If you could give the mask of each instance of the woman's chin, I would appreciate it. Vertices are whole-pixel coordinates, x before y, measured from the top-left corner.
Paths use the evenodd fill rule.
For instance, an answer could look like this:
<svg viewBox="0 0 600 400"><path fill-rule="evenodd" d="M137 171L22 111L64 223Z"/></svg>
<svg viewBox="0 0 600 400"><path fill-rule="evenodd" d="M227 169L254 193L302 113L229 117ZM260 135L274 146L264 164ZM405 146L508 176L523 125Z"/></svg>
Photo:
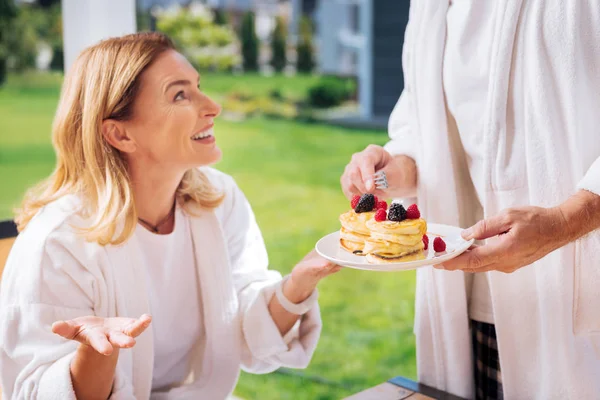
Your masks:
<svg viewBox="0 0 600 400"><path fill-rule="evenodd" d="M204 154L200 157L196 157L195 167L208 166L213 165L219 162L222 158L222 151L216 145L209 154Z"/></svg>

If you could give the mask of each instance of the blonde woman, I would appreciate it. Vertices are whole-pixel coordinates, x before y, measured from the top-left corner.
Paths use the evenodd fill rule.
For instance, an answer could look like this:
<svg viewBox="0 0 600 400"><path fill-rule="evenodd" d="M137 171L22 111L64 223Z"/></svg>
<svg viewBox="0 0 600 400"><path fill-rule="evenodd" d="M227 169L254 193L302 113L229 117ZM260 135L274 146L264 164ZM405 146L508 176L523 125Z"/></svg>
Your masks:
<svg viewBox="0 0 600 400"><path fill-rule="evenodd" d="M207 167L221 158L221 150L216 146L213 126L221 108L198 89L198 73L162 34L147 33L106 40L82 52L66 78L52 131L58 161L56 169L39 190L28 195L17 218L21 231L7 262L0 292L0 373L3 398L110 399L222 399L232 392L241 368L256 373L270 372L281 366L303 368L309 363L321 330L316 285L322 278L340 269L311 253L286 278L267 268L267 256L262 238L248 202L231 177Z"/></svg>

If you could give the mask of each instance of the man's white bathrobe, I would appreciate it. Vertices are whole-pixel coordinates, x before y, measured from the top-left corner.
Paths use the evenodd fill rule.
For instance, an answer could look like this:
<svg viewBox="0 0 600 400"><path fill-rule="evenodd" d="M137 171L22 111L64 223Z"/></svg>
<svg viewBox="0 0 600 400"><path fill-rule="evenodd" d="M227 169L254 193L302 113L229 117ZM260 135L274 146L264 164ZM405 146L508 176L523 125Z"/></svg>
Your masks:
<svg viewBox="0 0 600 400"><path fill-rule="evenodd" d="M488 99L483 99L486 111L481 133L485 144L485 158L483 216L494 216L506 208L530 205L548 207L557 205L582 188L600 195L600 2L553 0L495 0L494 34L491 42L491 72ZM539 261L512 274L490 272L490 288L497 334L505 399L600 399L600 232L597 231L552 253ZM466 227L477 221L478 211L472 203L475 197L458 134L448 127L442 81L442 65L445 42L447 2L438 0L412 1L403 54L405 89L390 119L389 132L392 139L385 147L393 154L406 154L415 158L418 168L418 200L422 213L429 221ZM469 398L473 397L472 364L464 273L438 270L428 267L417 272L416 317L415 326L419 378L422 382Z"/></svg>
<svg viewBox="0 0 600 400"><path fill-rule="evenodd" d="M150 311L143 264L140 260L140 250L134 237L124 245L103 247L83 240L70 226L86 224L75 214L79 200L72 196L60 199L44 208L18 237L7 262L0 292L0 383L5 399L75 399L69 369L69 364L79 343L63 339L50 331L52 322L90 315L109 317L137 317ZM248 202L231 177L212 169L204 169L212 182L225 193L224 203L212 212L197 210L198 216L191 218L191 228L203 307L206 344L197 344L191 373L186 384L167 393L152 393L152 399L224 399L234 388L241 368L254 373L270 372L281 366L303 368L309 363L320 334L321 323L318 305L314 306L286 336L282 337L269 314L267 305L282 277L278 272L267 269L268 260L262 237ZM120 351L112 399L148 399L151 395L153 356L152 329L147 329L137 340L135 348ZM173 339L177 341L177 332L173 332Z"/></svg>

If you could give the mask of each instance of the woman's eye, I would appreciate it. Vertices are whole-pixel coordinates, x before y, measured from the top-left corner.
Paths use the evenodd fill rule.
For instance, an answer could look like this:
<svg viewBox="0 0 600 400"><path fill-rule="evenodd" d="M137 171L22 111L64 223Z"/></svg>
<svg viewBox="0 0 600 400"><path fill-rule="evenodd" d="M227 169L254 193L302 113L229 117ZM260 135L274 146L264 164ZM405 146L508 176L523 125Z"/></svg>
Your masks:
<svg viewBox="0 0 600 400"><path fill-rule="evenodd" d="M185 99L185 95L184 91L179 91L176 95L174 99L176 101L183 100Z"/></svg>

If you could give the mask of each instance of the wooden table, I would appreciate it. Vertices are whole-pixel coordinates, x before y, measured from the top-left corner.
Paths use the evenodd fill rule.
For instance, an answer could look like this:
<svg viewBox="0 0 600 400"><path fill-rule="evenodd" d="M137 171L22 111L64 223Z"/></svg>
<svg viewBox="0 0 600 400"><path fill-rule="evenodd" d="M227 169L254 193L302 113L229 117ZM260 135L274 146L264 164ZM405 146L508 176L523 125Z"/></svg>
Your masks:
<svg viewBox="0 0 600 400"><path fill-rule="evenodd" d="M374 387L365 390L344 399L347 400L429 400L433 399L440 400L466 400L462 398L413 381L403 377L398 376Z"/></svg>

